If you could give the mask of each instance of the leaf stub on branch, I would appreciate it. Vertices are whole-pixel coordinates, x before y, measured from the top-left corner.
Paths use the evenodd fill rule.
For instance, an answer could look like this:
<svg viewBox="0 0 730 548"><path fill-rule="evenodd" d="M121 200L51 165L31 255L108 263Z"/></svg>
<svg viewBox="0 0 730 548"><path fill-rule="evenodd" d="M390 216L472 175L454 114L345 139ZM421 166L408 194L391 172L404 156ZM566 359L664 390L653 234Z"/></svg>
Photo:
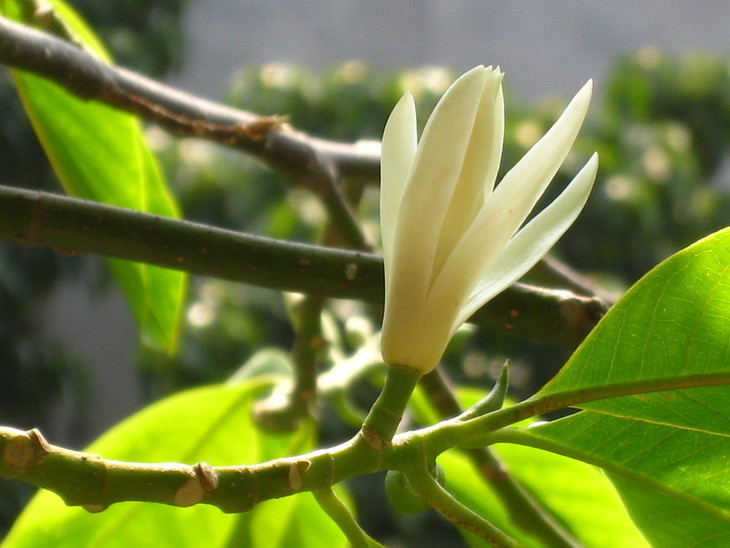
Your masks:
<svg viewBox="0 0 730 548"><path fill-rule="evenodd" d="M200 462L192 467L192 474L188 480L176 491L173 497L173 504L177 506L185 507L194 505L199 503L209 494L213 492L217 488L219 481L219 476L217 471L207 463Z"/></svg>
<svg viewBox="0 0 730 548"><path fill-rule="evenodd" d="M27 432L17 431L12 432L15 434L5 446L2 452L2 461L3 465L21 474L42 461L45 456L51 451L51 447L37 429L33 429Z"/></svg>

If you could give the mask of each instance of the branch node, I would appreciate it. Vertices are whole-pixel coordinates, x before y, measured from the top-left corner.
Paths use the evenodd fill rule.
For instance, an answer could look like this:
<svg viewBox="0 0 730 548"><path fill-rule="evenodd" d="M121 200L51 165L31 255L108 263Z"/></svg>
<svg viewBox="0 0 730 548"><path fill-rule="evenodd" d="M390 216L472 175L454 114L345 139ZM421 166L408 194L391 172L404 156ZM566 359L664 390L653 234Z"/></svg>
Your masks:
<svg viewBox="0 0 730 548"><path fill-rule="evenodd" d="M27 432L18 431L16 435L6 443L1 456L2 463L6 466L20 474L26 471L42 461L45 456L50 452L51 447L36 428Z"/></svg>
<svg viewBox="0 0 730 548"><path fill-rule="evenodd" d="M261 141L270 131L278 129L284 125L289 120L288 116L273 115L271 116L262 116L250 122L239 125L237 129L239 129L241 134L245 135L249 139L254 142Z"/></svg>
<svg viewBox="0 0 730 548"><path fill-rule="evenodd" d="M304 481L303 475L312 465L311 461L307 460L299 460L291 463L289 467L288 476L288 481L290 488L294 491L299 491L303 487Z"/></svg>
<svg viewBox="0 0 730 548"><path fill-rule="evenodd" d="M51 445L47 441L41 433L36 427L26 432L31 441L35 446L40 458L44 457L52 451Z"/></svg>
<svg viewBox="0 0 730 548"><path fill-rule="evenodd" d="M360 436L371 449L379 453L383 451L386 441L380 433L374 428L365 424L359 432Z"/></svg>
<svg viewBox="0 0 730 548"><path fill-rule="evenodd" d="M218 474L213 467L208 464L203 462L199 462L191 468L191 472L188 479L179 487L173 496L173 504L177 506L184 507L191 506L200 503L205 497L216 489L218 485L219 478Z"/></svg>
<svg viewBox="0 0 730 548"><path fill-rule="evenodd" d="M204 492L207 494L212 493L218 487L219 479L219 474L212 466L204 462L199 462L192 468L199 480Z"/></svg>
<svg viewBox="0 0 730 548"><path fill-rule="evenodd" d="M90 513L99 513L103 511L108 507L107 505L99 504L83 504L85 505L80 505L83 509Z"/></svg>

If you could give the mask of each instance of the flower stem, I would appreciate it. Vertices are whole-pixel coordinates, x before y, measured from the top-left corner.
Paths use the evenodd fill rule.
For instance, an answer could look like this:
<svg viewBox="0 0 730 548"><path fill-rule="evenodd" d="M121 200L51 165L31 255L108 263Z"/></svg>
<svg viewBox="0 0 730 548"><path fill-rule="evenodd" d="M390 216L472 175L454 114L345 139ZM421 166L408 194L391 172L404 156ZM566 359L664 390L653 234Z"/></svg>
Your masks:
<svg viewBox="0 0 730 548"><path fill-rule="evenodd" d="M363 436L374 449L380 450L385 443L390 443L400 423L408 401L416 385L421 377L421 373L413 369L395 365L389 365L383 389L366 417L361 430Z"/></svg>
<svg viewBox="0 0 730 548"><path fill-rule="evenodd" d="M519 547L520 543L465 506L457 500L435 480L425 467L407 472L407 478L411 485L421 496L427 502L437 511L458 527L469 531L475 534L491 546L499 548L506 548Z"/></svg>
<svg viewBox="0 0 730 548"><path fill-rule="evenodd" d="M349 510L346 506L333 490L329 489L313 490L312 493L318 504L322 509L339 527L353 548L382 548L383 545L371 538L359 525Z"/></svg>

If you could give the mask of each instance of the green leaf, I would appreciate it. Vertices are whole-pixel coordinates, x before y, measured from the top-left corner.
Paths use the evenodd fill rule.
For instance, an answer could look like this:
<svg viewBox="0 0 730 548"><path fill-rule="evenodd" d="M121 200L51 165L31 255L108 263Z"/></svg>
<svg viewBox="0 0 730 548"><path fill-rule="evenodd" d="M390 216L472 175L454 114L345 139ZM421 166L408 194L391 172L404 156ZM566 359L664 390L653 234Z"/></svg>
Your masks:
<svg viewBox="0 0 730 548"><path fill-rule="evenodd" d="M317 548L321 546L344 547L348 544L336 524L327 517L319 507L311 494L307 493L281 500L265 502L252 513L242 534L236 538L236 545L265 548L276 548L305 547Z"/></svg>
<svg viewBox="0 0 730 548"><path fill-rule="evenodd" d="M730 229L725 229L702 240L671 257L640 280L609 312L554 379L538 392L534 399L565 393L568 406L574 404L615 415L636 418L692 429L730 434L730 391L727 387L730 382ZM644 387L646 393L617 398L622 388L626 393L639 391ZM684 391L651 391L675 385ZM580 402L585 397L602 401ZM583 392L572 397L569 393L579 391Z"/></svg>
<svg viewBox="0 0 730 548"><path fill-rule="evenodd" d="M164 216L178 217L177 207L167 188L157 163L145 141L140 123L135 117L101 103L76 98L57 85L29 73L13 71L16 86L26 111L58 178L69 195ZM156 350L171 353L175 350L187 279L184 273L141 264L114 260L109 262L116 279L126 297L140 330L142 343ZM87 48L102 59L108 60L108 56L90 30L62 1L52 2L56 13ZM6 15L19 19L18 2L5 2L4 9Z"/></svg>
<svg viewBox="0 0 730 548"><path fill-rule="evenodd" d="M550 404L575 405L586 409L578 414L540 426L497 433L495 439L531 445L603 467L615 483L633 519L654 546L727 546L730 542L730 360L730 230L725 229L676 254L644 277L616 304L561 371L533 400Z"/></svg>
<svg viewBox="0 0 730 548"><path fill-rule="evenodd" d="M68 507L53 493L41 492L29 504L6 539L5 548L102 546L106 548L137 546L214 547L238 546L256 548L299 546L345 546L344 537L308 493L263 503L247 514L225 514L216 508L205 505L184 508L132 502L115 504L99 514L91 514L78 507ZM273 434L259 430L252 420L251 405L271 383L259 378L232 385L216 385L183 392L152 405L112 429L87 449L108 458L129 461L194 463L202 460L213 465L250 464L310 450L315 445L311 429L292 435Z"/></svg>
<svg viewBox="0 0 730 548"><path fill-rule="evenodd" d="M528 435L535 438L536 446L546 442L545 448L593 463L607 470L622 496L634 520L654 546L727 546L730 541L730 467L726 458L730 453L730 441L728 437L622 418L618 418L587 411L562 420L530 429Z"/></svg>

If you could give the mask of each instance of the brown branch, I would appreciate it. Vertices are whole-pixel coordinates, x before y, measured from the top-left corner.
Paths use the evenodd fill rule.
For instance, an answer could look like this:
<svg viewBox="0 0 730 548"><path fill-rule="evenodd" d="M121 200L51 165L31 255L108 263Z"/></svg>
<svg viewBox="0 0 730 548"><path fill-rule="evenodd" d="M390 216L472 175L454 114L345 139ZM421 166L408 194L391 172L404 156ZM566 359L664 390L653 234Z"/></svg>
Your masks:
<svg viewBox="0 0 730 548"><path fill-rule="evenodd" d="M83 99L101 101L118 108L135 113L177 135L198 137L211 140L252 154L272 167L289 175L300 183L309 179L318 180L331 163L341 177L362 176L377 180L379 175L379 151L369 147L317 139L295 130L278 117L264 117L201 99L122 68L111 66L69 43L46 33L0 18L0 62L11 67L29 71L53 81Z"/></svg>
<svg viewBox="0 0 730 548"><path fill-rule="evenodd" d="M266 118L197 98L121 68L110 66L61 39L0 18L0 62L50 79L82 98L99 100L140 115L177 134L201 137L238 148L305 183L321 196L347 245L360 249L366 247L348 206L333 186L333 172L342 177L363 177L377 181L380 155L373 147L333 142L315 138L294 130L279 119ZM145 217L121 210L97 216L97 205L76 205L48 195L22 195L17 192L2 199L47 203L64 211L71 206L83 218L79 223L57 218L52 236L47 230L43 239L17 237L13 229L2 237L30 245L46 245L70 252L97 253L268 287L339 297L380 301L382 297L382 265L378 257L359 254L339 259L336 272L319 262L319 248L310 248L303 254L286 244L263 239L248 242L250 255L240 254L241 246L236 239L253 238L190 224ZM582 297L566 291L541 290L518 285L497 297L471 319L476 323L571 349L580 342L605 312L606 306L602 299ZM135 233L142 225L146 225L128 245L120 245L117 234L106 244L95 238L84 227ZM164 229L150 241L150 224ZM283 250L294 254L287 259L277 253ZM274 263L270 263L272 249L278 249ZM210 260L214 250L220 251L216 261ZM275 263L279 271L261 266ZM292 283L292 274L298 275L302 280ZM193 242L198 246L196 251L188 246Z"/></svg>
<svg viewBox="0 0 730 548"><path fill-rule="evenodd" d="M51 80L83 99L100 101L143 117L178 135L208 139L251 154L319 197L333 223L337 226L350 247L365 250L367 246L354 215L340 194L336 183L339 177L366 174L377 180L379 158L371 149L316 139L293 129L285 123L286 117L270 116L266 117L212 103L163 85L122 68L111 66L72 44L49 34L0 18L0 62L15 68L27 70ZM367 169L352 169L354 163L366 163Z"/></svg>

